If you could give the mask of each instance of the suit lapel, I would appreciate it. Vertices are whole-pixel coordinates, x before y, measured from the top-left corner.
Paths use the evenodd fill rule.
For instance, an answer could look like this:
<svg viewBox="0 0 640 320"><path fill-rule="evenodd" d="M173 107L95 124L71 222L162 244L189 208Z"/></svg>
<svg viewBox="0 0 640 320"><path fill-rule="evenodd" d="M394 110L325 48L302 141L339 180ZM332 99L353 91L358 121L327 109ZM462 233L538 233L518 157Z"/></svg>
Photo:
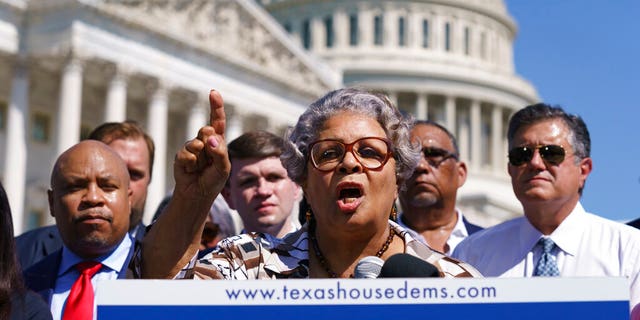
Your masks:
<svg viewBox="0 0 640 320"><path fill-rule="evenodd" d="M61 262L62 250L60 249L40 261L29 268L24 273L25 284L28 288L37 293L50 305L55 285L59 266Z"/></svg>

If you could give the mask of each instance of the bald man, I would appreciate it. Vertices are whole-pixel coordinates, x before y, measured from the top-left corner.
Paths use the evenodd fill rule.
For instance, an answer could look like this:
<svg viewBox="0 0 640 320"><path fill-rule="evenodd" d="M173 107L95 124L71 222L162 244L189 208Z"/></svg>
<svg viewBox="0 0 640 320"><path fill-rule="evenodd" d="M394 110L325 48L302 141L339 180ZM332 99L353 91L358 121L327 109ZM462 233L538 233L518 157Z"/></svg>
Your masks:
<svg viewBox="0 0 640 320"><path fill-rule="evenodd" d="M113 122L105 123L95 128L89 135L89 140L96 140L104 142L118 153L127 166L130 176L130 186L133 192L131 197L132 201L129 232L136 242L141 242L144 236L146 227L142 222L142 217L144 210L148 189L151 179L155 147L154 143L150 136L146 134L142 127L132 120L122 122ZM56 226L52 225L34 229L22 234L16 238L16 245L18 257L21 267L25 270L48 255L62 248L62 241Z"/></svg>
<svg viewBox="0 0 640 320"><path fill-rule="evenodd" d="M60 155L54 166L51 177L51 188L48 192L50 212L54 218L63 242L63 247L31 267L25 271L25 281L28 288L40 294L49 305L54 319L61 319L64 313L69 311L66 306L71 287L79 276L77 265L82 262L92 261L101 263L102 267L92 278L92 284L99 280L110 280L127 277L127 263L131 258L134 246L131 237L128 233L131 210L131 194L129 174L125 163L115 151L102 142L87 140L75 145Z"/></svg>

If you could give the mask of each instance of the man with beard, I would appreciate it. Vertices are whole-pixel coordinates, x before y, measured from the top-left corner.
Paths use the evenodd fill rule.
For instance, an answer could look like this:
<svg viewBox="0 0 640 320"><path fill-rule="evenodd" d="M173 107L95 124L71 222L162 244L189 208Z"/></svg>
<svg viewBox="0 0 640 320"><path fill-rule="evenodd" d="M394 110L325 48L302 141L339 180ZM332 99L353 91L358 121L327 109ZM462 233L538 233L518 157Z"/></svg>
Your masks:
<svg viewBox="0 0 640 320"><path fill-rule="evenodd" d="M468 222L455 206L457 191L465 182L467 174L467 168L465 163L459 160L459 153L455 137L444 127L432 121L417 121L412 128L411 135L412 141L422 146L422 159L411 177L408 181L404 190L400 190L399 197L403 212L399 215L398 223L409 231L412 235L434 249L450 255L458 244L466 237L482 228Z"/></svg>

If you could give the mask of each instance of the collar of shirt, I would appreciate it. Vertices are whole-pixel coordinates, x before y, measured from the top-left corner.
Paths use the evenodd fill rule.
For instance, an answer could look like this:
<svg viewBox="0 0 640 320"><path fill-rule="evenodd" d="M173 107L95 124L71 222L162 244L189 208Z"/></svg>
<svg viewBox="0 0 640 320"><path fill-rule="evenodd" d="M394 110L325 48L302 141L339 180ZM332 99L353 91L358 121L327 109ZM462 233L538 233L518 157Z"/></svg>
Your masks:
<svg viewBox="0 0 640 320"><path fill-rule="evenodd" d="M562 251L569 255L574 256L578 253L580 237L575 236L582 233L584 226L584 220L582 217L587 214L579 201L576 206L572 211L556 229L551 233L550 237Z"/></svg>
<svg viewBox="0 0 640 320"><path fill-rule="evenodd" d="M452 231L451 236L456 236L461 238L465 238L469 235L464 223L462 214L459 209L456 208L457 222Z"/></svg>
<svg viewBox="0 0 640 320"><path fill-rule="evenodd" d="M131 237L127 232L124 238L114 250L93 260L103 264L103 266L108 268L119 273L127 258L132 242ZM85 260L78 256L65 246L63 244L62 254L62 258L60 266L58 270L58 277L66 273L71 271L76 264Z"/></svg>
<svg viewBox="0 0 640 320"><path fill-rule="evenodd" d="M446 242L449 247L448 251L443 253L447 255L451 255L456 246L465 238L469 235L464 223L462 213L457 207L455 210L457 217L457 221L449 237ZM399 213L398 218L397 224L404 229L413 238L429 246L425 238L420 234L405 224L402 219L403 213Z"/></svg>
<svg viewBox="0 0 640 320"><path fill-rule="evenodd" d="M552 239L559 249L570 255L575 255L579 247L579 237L576 237L576 234L580 233L582 227L580 221L585 212L579 201L576 206L572 211L548 237ZM542 233L538 230L525 218L526 223L522 224L521 234L522 248L525 250L532 250L535 246L540 238L543 237Z"/></svg>
<svg viewBox="0 0 640 320"><path fill-rule="evenodd" d="M291 231L284 236L283 235L283 239L287 234L295 232L301 229L301 226L299 222L296 221L298 220L293 221L293 219L290 223L290 225ZM254 233L259 233L263 235L268 235L273 238L276 239L282 239L282 238L278 238L269 234L260 232L256 232ZM240 233L241 234L248 234L253 232L248 232L247 230L243 228Z"/></svg>
<svg viewBox="0 0 640 320"><path fill-rule="evenodd" d="M135 226L135 227L130 230L129 230L128 234L132 237L131 238L135 240L137 235L138 231L141 227L144 228L144 227L141 222Z"/></svg>

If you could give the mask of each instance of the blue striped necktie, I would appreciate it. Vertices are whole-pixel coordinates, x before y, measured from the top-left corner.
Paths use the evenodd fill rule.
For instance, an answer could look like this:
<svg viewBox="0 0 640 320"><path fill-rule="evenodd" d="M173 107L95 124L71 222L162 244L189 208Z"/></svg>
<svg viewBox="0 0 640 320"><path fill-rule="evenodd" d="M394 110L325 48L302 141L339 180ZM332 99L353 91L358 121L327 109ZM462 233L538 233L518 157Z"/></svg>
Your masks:
<svg viewBox="0 0 640 320"><path fill-rule="evenodd" d="M534 276L544 276L548 277L560 275L558 267L555 258L551 253L556 245L551 238L542 238L537 242L542 248L543 252L538 262L534 271Z"/></svg>

